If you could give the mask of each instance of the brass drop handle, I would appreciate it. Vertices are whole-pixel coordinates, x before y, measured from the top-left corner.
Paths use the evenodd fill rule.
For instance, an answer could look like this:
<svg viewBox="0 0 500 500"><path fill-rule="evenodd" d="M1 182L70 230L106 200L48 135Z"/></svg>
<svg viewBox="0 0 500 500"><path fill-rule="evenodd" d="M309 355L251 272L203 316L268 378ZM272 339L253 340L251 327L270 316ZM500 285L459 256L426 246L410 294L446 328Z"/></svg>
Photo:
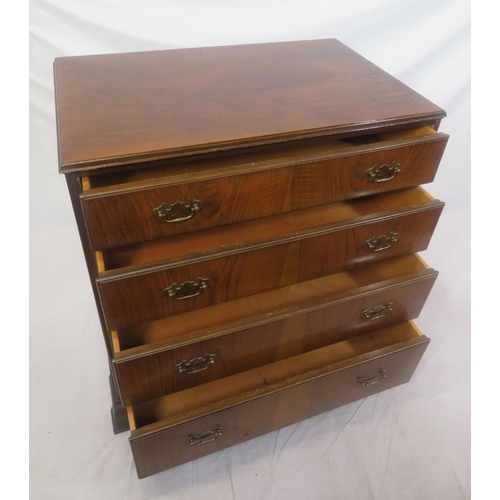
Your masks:
<svg viewBox="0 0 500 500"><path fill-rule="evenodd" d="M363 386L363 387L367 387L375 384L378 383L384 379L387 378L387 373L383 370L379 370L379 372L369 375L361 377L358 377L357 384Z"/></svg>
<svg viewBox="0 0 500 500"><path fill-rule="evenodd" d="M394 243L398 241L398 233L390 232L389 234L371 238L365 242L366 247L370 250L374 252L378 252L387 249Z"/></svg>
<svg viewBox="0 0 500 500"><path fill-rule="evenodd" d="M154 217L162 219L169 223L178 223L192 218L202 207L202 202L193 198L189 198L187 202L176 202L169 206L165 203L163 203L158 207L153 209L153 213Z"/></svg>
<svg viewBox="0 0 500 500"><path fill-rule="evenodd" d="M187 299L195 297L199 295L207 288L208 288L209 280L210 279L198 277L196 281L187 281L179 285L175 283L164 289L164 293L168 296L180 300Z"/></svg>
<svg viewBox="0 0 500 500"><path fill-rule="evenodd" d="M385 316L389 312L393 310L393 302L388 302L362 311L362 315L365 319L370 320L375 320Z"/></svg>
<svg viewBox="0 0 500 500"><path fill-rule="evenodd" d="M393 179L397 174L401 172L401 167L400 163L394 161L390 164L375 165L366 171L365 176L370 182L379 183L389 181Z"/></svg>
<svg viewBox="0 0 500 500"><path fill-rule="evenodd" d="M215 440L223 434L223 430L220 425L216 425L213 429L197 434L190 435L188 438L188 441L191 446L199 446L211 442Z"/></svg>
<svg viewBox="0 0 500 500"><path fill-rule="evenodd" d="M196 373L208 369L211 365L215 363L216 354L207 354L201 357L195 357L189 361L185 360L175 365L175 369L180 373L184 373L189 374Z"/></svg>

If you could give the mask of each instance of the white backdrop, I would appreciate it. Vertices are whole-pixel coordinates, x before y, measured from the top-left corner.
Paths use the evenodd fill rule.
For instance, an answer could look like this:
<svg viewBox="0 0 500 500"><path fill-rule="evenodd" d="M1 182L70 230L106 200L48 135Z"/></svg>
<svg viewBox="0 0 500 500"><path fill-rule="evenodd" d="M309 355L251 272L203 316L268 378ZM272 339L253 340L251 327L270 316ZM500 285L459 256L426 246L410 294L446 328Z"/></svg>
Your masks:
<svg viewBox="0 0 500 500"><path fill-rule="evenodd" d="M314 500L440 500L470 498L470 8L467 0L351 0L347 2L307 0L200 1L196 0L30 0L30 198L31 222L30 253L30 487L32 499L67 500L161 499ZM58 174L52 67L53 58L61 56L307 39L337 38L447 111L440 130L452 136L434 183L425 189L447 203L429 249L421 256L441 274L417 324L432 341L410 384L408 384L144 480L137 480L126 433L113 435L109 412L110 406L105 349L64 178Z"/></svg>

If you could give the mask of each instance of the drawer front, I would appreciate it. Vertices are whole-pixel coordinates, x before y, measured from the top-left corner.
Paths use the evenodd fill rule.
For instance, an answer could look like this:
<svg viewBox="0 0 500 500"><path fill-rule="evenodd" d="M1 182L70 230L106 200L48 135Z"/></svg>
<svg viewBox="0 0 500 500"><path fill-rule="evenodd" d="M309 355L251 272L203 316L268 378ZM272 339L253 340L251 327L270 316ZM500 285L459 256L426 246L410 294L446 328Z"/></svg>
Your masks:
<svg viewBox="0 0 500 500"><path fill-rule="evenodd" d="M304 311L292 315L284 313L280 319L235 331L181 347L147 353L118 358L113 361L124 405L128 406L192 387L316 349L378 329L418 317L437 276L435 271L429 270L399 279L363 287L353 292L337 294L315 308L304 306Z"/></svg>
<svg viewBox="0 0 500 500"><path fill-rule="evenodd" d="M92 189L80 195L90 238L94 250L117 247L139 242L306 208L376 193L385 192L432 182L446 145L447 136L443 134L433 134L404 141L398 140L387 141L368 151L359 151L359 147L344 152L341 156L293 164L243 173L236 166L222 176L190 182L182 182L148 187L143 182L131 183L125 187ZM387 172L379 172L380 179L370 179L367 171L385 165L391 166ZM155 214L155 209L163 205L170 211L168 216L158 218ZM397 164L400 171L392 174L390 169ZM178 222L166 222L169 217ZM190 199L200 202L188 203Z"/></svg>
<svg viewBox="0 0 500 500"><path fill-rule="evenodd" d="M374 394L409 381L428 344L425 336L388 349L382 349L372 354L358 357L349 362L335 364L324 371L323 376L305 375L299 383L294 383L273 393L253 399L244 400L237 404L228 403L226 408L193 419L184 423L164 427L160 425L151 430L141 429L132 432L130 440L139 477L142 478L215 452ZM360 379L364 382L365 386L360 384Z"/></svg>
<svg viewBox="0 0 500 500"><path fill-rule="evenodd" d="M365 224L329 233L255 250L232 254L228 256L151 272L145 272L98 278L98 287L109 330L116 330L224 302L310 280L367 264L425 250L429 242L441 212L441 207L415 213L391 217L379 222ZM184 298L182 289L177 297L171 296L180 285L185 284L186 294L195 296ZM391 241L390 235L397 235L396 241ZM208 281L196 281L200 278Z"/></svg>

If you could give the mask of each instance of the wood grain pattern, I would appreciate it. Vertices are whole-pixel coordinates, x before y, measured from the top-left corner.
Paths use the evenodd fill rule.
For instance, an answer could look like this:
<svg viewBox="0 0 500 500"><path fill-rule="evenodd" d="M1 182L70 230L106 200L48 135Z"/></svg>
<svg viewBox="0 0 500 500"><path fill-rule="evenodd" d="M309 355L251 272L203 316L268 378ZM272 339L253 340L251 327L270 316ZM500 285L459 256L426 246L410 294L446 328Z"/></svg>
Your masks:
<svg viewBox="0 0 500 500"><path fill-rule="evenodd" d="M253 250L246 251L208 260L199 260L185 265L171 266L151 271L145 270L98 278L99 292L110 330L125 328L137 324L145 323L159 318L182 313L305 281L387 259L424 250L426 249L443 208L436 207L431 210L380 218L362 225L349 225L343 229L336 228L331 232ZM209 287L198 296L191 299L177 300L166 296L164 289L175 283L179 284L199 278L209 278ZM398 241L385 251L373 252L366 248L365 242L372 237L391 233L398 233Z"/></svg>
<svg viewBox="0 0 500 500"><path fill-rule="evenodd" d="M158 268L214 258L237 252L256 249L287 242L291 239L304 238L345 228L351 224L358 225L397 215L410 214L411 212L435 209L443 206L442 202L434 200L423 188L419 187L316 207L285 214L273 216L205 230L205 231L185 234L123 247L97 251L95 255L101 255L104 267L99 269L99 277L104 277L133 272L151 266Z"/></svg>
<svg viewBox="0 0 500 500"><path fill-rule="evenodd" d="M138 356L185 345L217 337L231 331L236 331L283 318L301 311L306 305L312 309L320 307L334 296L342 296L349 297L355 291L361 288L372 290L373 284L384 283L392 284L412 275L416 276L432 269L417 255L410 255L388 260L271 291L219 304L195 311L160 319L155 321L116 331L117 348L113 357L116 361L133 356Z"/></svg>
<svg viewBox="0 0 500 500"><path fill-rule="evenodd" d="M425 336L418 336L415 331L409 335L400 334L400 330L405 330L408 324L402 324L385 330L391 340L384 346L377 342L373 334L371 339L361 337L266 366L264 370L259 369L225 379L223 388L218 381L186 391L181 400L176 394L134 407L134 413L138 429L132 431L130 440L139 477L144 477L242 442L409 381L429 341ZM189 446L188 439L190 435L211 429L219 424L223 429L223 436L202 446ZM359 377L375 374L383 369L388 376L380 382L367 387L360 386L357 382Z"/></svg>
<svg viewBox="0 0 500 500"><path fill-rule="evenodd" d="M135 164L109 168L104 171L94 170L86 173L86 190L92 189L95 194L110 192L106 188L115 187L111 190L126 189L126 185L141 186L145 189L158 186L225 176L232 167L237 166L238 173L246 173L281 166L295 162L313 161L346 153L360 152L370 147L375 149L383 143L391 143L396 140L400 145L412 143L412 139L438 134L435 126L425 125L414 128L400 127L391 127L390 131L378 130L360 136L329 135L306 139L298 139L270 145L249 146L243 149L225 151L181 157L176 157L142 163L139 169Z"/></svg>
<svg viewBox="0 0 500 500"><path fill-rule="evenodd" d="M178 423L203 414L222 404L227 404L230 399L233 403L247 397L247 393L253 392L252 399L276 390L281 390L288 385L288 379L303 380L310 379L310 372L321 372L333 364L343 362L350 365L353 359L363 355L367 359L380 355L380 350L388 347L391 349L403 343L421 338L422 334L411 321L382 329L297 356L231 376L223 380L219 380L139 404L132 407L137 428L143 428L138 434L144 435L162 429L166 423L174 421Z"/></svg>
<svg viewBox="0 0 500 500"><path fill-rule="evenodd" d="M132 449L140 478L164 470L408 381L429 341L408 319L417 317L438 274L412 253L426 249L444 205L416 186L433 181L449 136L436 132L445 112L336 40L310 41L58 58L54 64L59 171L66 175L109 354L115 432L130 425ZM170 224L153 216L153 208L191 199L202 199L202 207L191 220ZM165 287L207 277L208 288L195 297L177 301L164 292ZM216 363L205 371L188 375L175 371L174 364L210 353L216 355ZM369 167L398 163L401 172L386 182L370 183L366 174ZM397 232L397 241L378 253L368 249L366 240ZM189 445L189 437L220 426L223 435L200 446ZM393 307L385 316L369 321L360 312L391 301ZM363 387L358 383L361 376L374 377L375 384ZM387 377L376 379L381 369Z"/></svg>
<svg viewBox="0 0 500 500"><path fill-rule="evenodd" d="M168 178L147 182L140 182L87 190L80 196L93 249L117 247L133 243L302 209L357 197L425 184L433 181L448 139L447 135L435 133L409 139L392 139L373 146L354 146L337 152L326 145L322 158L310 160L305 156L295 155L280 161L261 160L260 164L244 158L221 170L204 172L196 181L184 181ZM190 198L201 200L203 207L194 217L181 223L168 223L153 216L153 209L164 203L186 202ZM401 172L392 180L379 183L370 182L366 177L366 171L375 165L390 164L394 162L401 164Z"/></svg>
<svg viewBox="0 0 500 500"><path fill-rule="evenodd" d="M59 127L60 171L65 172L97 165L101 168L115 164L132 163L142 159L238 147L254 143L277 142L294 138L356 131L390 125L428 120L440 121L445 112L335 39L307 41L89 56L56 58L54 65L56 88L56 108Z"/></svg>
<svg viewBox="0 0 500 500"><path fill-rule="evenodd" d="M127 406L199 385L247 370L316 349L394 324L418 317L437 276L435 271L429 270L406 275L399 278L375 283L346 292L328 295L321 300L305 301L295 311L291 308L282 310L281 314L268 311L259 317L248 318L251 326L233 331L230 326L221 325L219 332L212 332L213 337L179 347L173 346L163 350L153 345L149 353L144 349L123 351L113 360L124 403ZM206 370L191 374L180 373L174 368L177 363L206 355L208 353L216 355L215 363ZM375 320L368 320L362 316L362 311L391 301L393 309L384 316Z"/></svg>

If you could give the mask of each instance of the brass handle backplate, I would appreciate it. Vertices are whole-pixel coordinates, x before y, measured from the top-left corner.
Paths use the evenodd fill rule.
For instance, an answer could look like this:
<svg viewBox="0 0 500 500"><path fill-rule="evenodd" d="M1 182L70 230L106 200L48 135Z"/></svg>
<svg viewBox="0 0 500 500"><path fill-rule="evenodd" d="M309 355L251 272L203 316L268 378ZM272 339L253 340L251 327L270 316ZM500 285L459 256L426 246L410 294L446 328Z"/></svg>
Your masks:
<svg viewBox="0 0 500 500"><path fill-rule="evenodd" d="M165 203L163 203L158 207L153 209L154 217L163 219L169 223L178 223L192 218L202 207L202 202L193 198L189 198L187 202L176 202L169 206Z"/></svg>
<svg viewBox="0 0 500 500"><path fill-rule="evenodd" d="M207 288L208 288L209 280L210 279L198 277L196 281L187 281L179 285L175 283L164 289L164 293L168 296L174 298L178 300L186 299L198 296Z"/></svg>
<svg viewBox="0 0 500 500"><path fill-rule="evenodd" d="M199 446L211 442L215 440L223 434L223 430L220 425L216 425L213 429L197 434L191 435L188 437L188 441L191 446Z"/></svg>
<svg viewBox="0 0 500 500"><path fill-rule="evenodd" d="M381 251L387 249L394 243L398 241L398 233L392 232L386 235L382 235L378 237L373 237L366 241L365 242L366 247L370 250L376 252Z"/></svg>
<svg viewBox="0 0 500 500"><path fill-rule="evenodd" d="M211 365L215 363L216 354L206 354L205 356L199 357L194 358L189 361L185 360L175 365L175 369L180 373L184 373L189 374L196 373L208 369Z"/></svg>
<svg viewBox="0 0 500 500"><path fill-rule="evenodd" d="M362 315L365 319L370 320L375 320L385 316L388 312L393 310L393 302L388 302L362 311Z"/></svg>
<svg viewBox="0 0 500 500"><path fill-rule="evenodd" d="M357 384L362 386L365 387L373 385L377 383L386 378L387 378L387 373L383 370L379 370L379 372L369 375L361 377L358 377Z"/></svg>
<svg viewBox="0 0 500 500"><path fill-rule="evenodd" d="M396 162L392 162L391 164L375 165L367 170L365 174L366 178L371 182L379 183L388 181L393 179L397 174L401 172L401 167L400 163Z"/></svg>

